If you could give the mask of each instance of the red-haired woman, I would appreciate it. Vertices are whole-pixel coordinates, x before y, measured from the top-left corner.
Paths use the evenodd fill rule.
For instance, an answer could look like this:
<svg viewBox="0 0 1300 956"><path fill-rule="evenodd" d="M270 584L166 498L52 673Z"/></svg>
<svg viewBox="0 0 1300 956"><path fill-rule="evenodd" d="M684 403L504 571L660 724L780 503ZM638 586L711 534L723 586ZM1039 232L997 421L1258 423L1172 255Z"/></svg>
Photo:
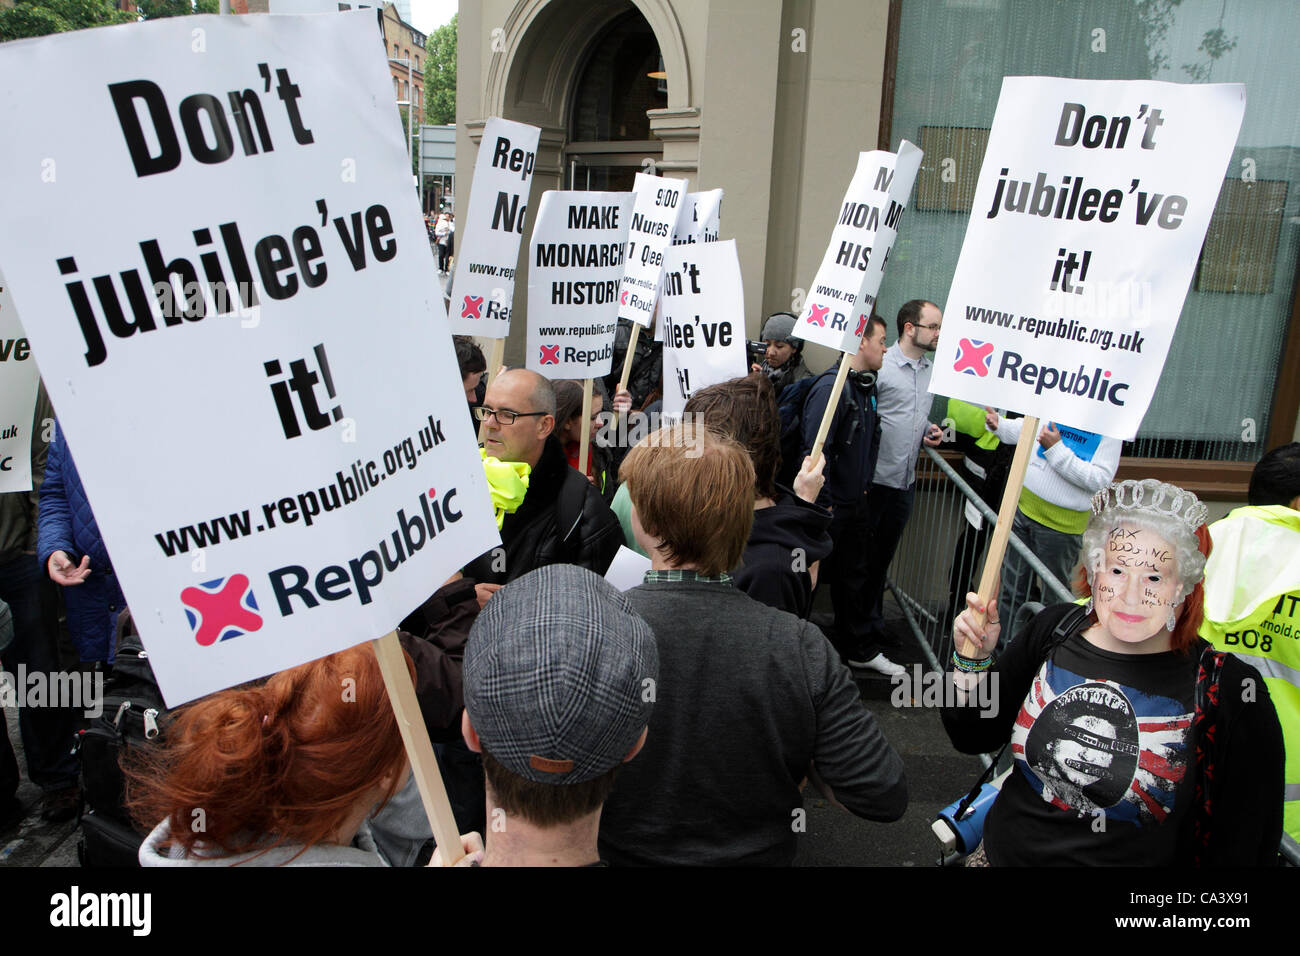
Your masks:
<svg viewBox="0 0 1300 956"><path fill-rule="evenodd" d="M154 828L139 851L144 866L209 865L382 866L363 821L407 780L407 759L379 668L371 649L363 645L278 673L258 687L221 691L181 709L168 729L165 746L127 768L127 803L139 825Z"/></svg>
<svg viewBox="0 0 1300 956"><path fill-rule="evenodd" d="M1093 515L1084 534L1080 591L1089 598L1087 608L1068 603L1044 609L1016 635L999 661L992 658L1000 627L996 619L979 629L973 610L981 610L976 594L955 624L954 676L958 706L944 708L944 724L955 747L965 753L991 752L1009 740L1014 767L986 818L983 843L971 862L999 865L1259 865L1275 862L1280 839L1283 756L1280 725L1262 679L1253 668L1230 655L1220 656L1196 636L1202 617L1202 576L1210 541L1204 525L1207 510L1191 493L1151 479L1116 483L1093 498Z"/></svg>

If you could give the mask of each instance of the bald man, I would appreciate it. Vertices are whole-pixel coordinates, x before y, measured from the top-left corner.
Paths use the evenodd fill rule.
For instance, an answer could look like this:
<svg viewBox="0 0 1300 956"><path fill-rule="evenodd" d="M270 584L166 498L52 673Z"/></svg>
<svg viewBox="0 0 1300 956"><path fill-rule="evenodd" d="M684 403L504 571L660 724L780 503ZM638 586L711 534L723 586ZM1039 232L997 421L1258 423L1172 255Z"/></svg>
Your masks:
<svg viewBox="0 0 1300 956"><path fill-rule="evenodd" d="M514 368L497 376L488 387L482 407L478 411L483 424L484 447L488 456L504 461L527 463L531 467L525 499L516 511L506 515L501 530L503 548L485 553L465 568L466 576L484 584L504 584L545 565L565 563L581 566L603 576L622 542L622 533L616 517L591 483L568 464L567 456L555 435L555 393L549 380L531 371Z"/></svg>

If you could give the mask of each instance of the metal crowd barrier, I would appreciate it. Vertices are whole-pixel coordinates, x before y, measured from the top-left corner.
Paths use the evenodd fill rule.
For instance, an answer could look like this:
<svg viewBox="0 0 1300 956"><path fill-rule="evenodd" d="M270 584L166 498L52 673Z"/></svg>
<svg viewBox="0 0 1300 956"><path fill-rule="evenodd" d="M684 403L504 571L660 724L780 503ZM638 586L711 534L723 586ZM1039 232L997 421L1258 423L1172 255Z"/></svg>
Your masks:
<svg viewBox="0 0 1300 956"><path fill-rule="evenodd" d="M982 517L989 536L998 516L940 454L928 447L924 449L932 468L918 471L912 514L890 568L887 586L932 668L943 671L953 649L951 624L964 605L965 590L973 590L973 584L956 593L956 606L951 606L949 590L952 568L963 532L968 526L965 515L966 506L973 506ZM1049 602L1074 600L1074 596L1013 533L1008 540L1008 548L1015 548L1037 574L1048 592L1044 596ZM969 578L977 582L987 547L987 540L971 560Z"/></svg>
<svg viewBox="0 0 1300 956"><path fill-rule="evenodd" d="M965 511L968 504L978 511L990 532L998 516L940 454L927 446L924 450L932 468L918 471L912 515L890 568L887 586L932 669L944 671L953 649L952 626L957 613L964 607L964 590L957 596L958 606L950 606L950 578L960 537L967 526ZM1013 533L1008 540L1008 548L1015 548L1038 575L1046 592L1043 596L1046 601L1072 601L1076 598ZM1279 851L1283 865L1300 867L1300 844L1284 833ZM969 563L969 578L977 583L983 564L987 540ZM1031 601L1018 610L1027 616L1040 609L1042 605ZM981 755L986 767L990 761L988 755Z"/></svg>

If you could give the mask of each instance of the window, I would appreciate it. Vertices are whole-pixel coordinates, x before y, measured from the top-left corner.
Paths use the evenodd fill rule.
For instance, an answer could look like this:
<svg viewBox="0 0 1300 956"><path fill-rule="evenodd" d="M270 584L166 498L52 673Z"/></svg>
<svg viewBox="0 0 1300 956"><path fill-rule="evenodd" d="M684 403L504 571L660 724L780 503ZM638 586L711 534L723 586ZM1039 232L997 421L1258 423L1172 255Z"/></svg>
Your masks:
<svg viewBox="0 0 1300 956"><path fill-rule="evenodd" d="M572 139L582 141L652 140L647 110L666 108L667 96L647 74L658 69L660 60L658 43L653 32L643 17L634 11L616 22L594 46L577 82L572 123Z"/></svg>
<svg viewBox="0 0 1300 956"><path fill-rule="evenodd" d="M565 161L570 189L631 190L637 172L642 171L646 158L662 157L662 142L652 135L647 111L667 107L667 91L661 91L656 80L646 75L659 69L660 53L656 37L645 18L635 10L617 19L591 43L573 89L569 144Z"/></svg>
<svg viewBox="0 0 1300 956"><path fill-rule="evenodd" d="M1125 444L1127 457L1200 461L1200 474L1211 471L1204 462L1251 462L1274 444L1291 440L1298 400L1284 369L1300 338L1294 303L1300 236L1300 113L1293 105L1300 69L1291 45L1300 28L1300 7L1291 0L1183 0L1179 3L1126 0L1093 0L1086 4L1046 4L1033 0L911 0L897 5L895 92L883 107L882 138L892 149L904 137L927 150L911 208L880 292L882 315L917 296L943 296L950 286L966 228L973 190L1004 75L1039 75L1194 82L1244 82L1247 87L1247 112L1159 385L1135 442Z"/></svg>

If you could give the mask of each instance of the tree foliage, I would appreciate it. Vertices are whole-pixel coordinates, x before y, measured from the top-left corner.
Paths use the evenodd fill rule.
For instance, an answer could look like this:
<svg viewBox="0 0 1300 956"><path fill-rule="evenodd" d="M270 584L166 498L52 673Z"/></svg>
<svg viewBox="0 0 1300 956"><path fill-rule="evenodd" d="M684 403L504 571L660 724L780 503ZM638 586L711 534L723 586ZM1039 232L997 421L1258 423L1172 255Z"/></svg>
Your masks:
<svg viewBox="0 0 1300 956"><path fill-rule="evenodd" d="M453 16L450 22L434 31L426 40L425 85L425 119L427 123L440 125L455 123L456 109L457 33L458 14Z"/></svg>
<svg viewBox="0 0 1300 956"><path fill-rule="evenodd" d="M12 8L0 9L0 41L41 36L53 33L70 31L105 25L131 22L137 19L137 14L117 11L109 0L18 0Z"/></svg>
<svg viewBox="0 0 1300 956"><path fill-rule="evenodd" d="M219 0L139 0L138 12L117 11L111 0L17 0L13 8L0 9L0 41L40 36L100 26L134 22L144 19L155 19L195 13L218 13Z"/></svg>
<svg viewBox="0 0 1300 956"><path fill-rule="evenodd" d="M219 10L219 0L171 0L136 0L139 11L146 20L188 15L195 13L217 14Z"/></svg>

